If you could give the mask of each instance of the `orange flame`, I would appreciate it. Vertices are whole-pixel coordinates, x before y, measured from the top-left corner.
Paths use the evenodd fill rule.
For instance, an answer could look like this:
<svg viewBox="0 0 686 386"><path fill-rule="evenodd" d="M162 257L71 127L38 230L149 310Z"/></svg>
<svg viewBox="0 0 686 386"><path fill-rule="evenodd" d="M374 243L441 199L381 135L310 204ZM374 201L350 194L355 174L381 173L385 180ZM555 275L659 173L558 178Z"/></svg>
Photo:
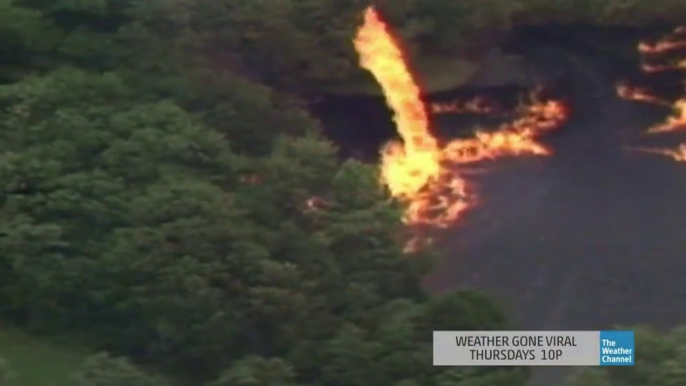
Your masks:
<svg viewBox="0 0 686 386"><path fill-rule="evenodd" d="M381 180L389 189L392 196L407 204L404 222L415 225L428 225L443 228L458 220L464 212L475 205L479 201L470 186L457 172L453 164L464 164L510 155L526 154L547 155L550 151L534 141L536 137L543 132L559 126L567 117L567 111L560 102L542 102L535 100L533 105L521 109L522 117L513 123L502 127L494 132L478 131L475 138L454 140L442 147L430 131L426 108L420 97L420 90L406 63L399 45L384 22L374 8L370 7L364 11L364 23L359 29L354 40L354 46L360 58L360 65L371 73L380 85L389 106L393 110L396 126L402 140L388 143L382 150ZM485 111L483 99L443 109L456 111L460 110ZM414 240L409 247L419 244ZM434 111L441 109L434 106Z"/></svg>
<svg viewBox="0 0 686 386"><path fill-rule="evenodd" d="M668 117L666 121L662 124L649 128L647 132L652 134L655 133L660 133L671 132L679 130L686 130L686 99L680 99L674 103L673 108L673 112L672 116Z"/></svg>
<svg viewBox="0 0 686 386"><path fill-rule="evenodd" d="M638 48L640 54L647 56L657 56L675 51L686 49L686 28L682 27L678 27L671 34L652 44L644 42L639 43ZM641 66L642 70L648 73L652 73L673 70L686 70L686 59L676 61L670 60L666 63L662 64L644 64Z"/></svg>
<svg viewBox="0 0 686 386"><path fill-rule="evenodd" d="M450 102L437 103L433 103L430 105L432 114L446 114L448 113L453 114L465 113L480 114L486 114L493 113L501 109L495 102L494 102L482 97L477 97L467 101L462 101L458 100Z"/></svg>
<svg viewBox="0 0 686 386"><path fill-rule="evenodd" d="M674 70L686 70L686 59L671 63L659 65L643 64L642 67L643 71L650 73L654 73L667 71Z"/></svg>
<svg viewBox="0 0 686 386"><path fill-rule="evenodd" d="M469 205L461 199L466 197L466 184L458 177L447 172L440 163L440 151L437 141L430 131L426 109L420 98L420 90L405 61L402 51L386 25L374 8L370 7L364 11L364 21L353 42L360 58L360 65L371 72L381 86L388 105L394 111L396 126L402 140L389 143L382 150L382 181L389 189L393 196L409 204L404 221L415 224L424 223L442 225L455 220ZM444 190L443 194L434 194L439 190Z"/></svg>
<svg viewBox="0 0 686 386"><path fill-rule="evenodd" d="M670 35L654 43L640 42L638 45L638 51L642 54L662 54L667 52L686 48L686 40L682 40L683 37L679 36L686 33L686 27L677 27Z"/></svg>
<svg viewBox="0 0 686 386"><path fill-rule="evenodd" d="M678 147L673 149L667 148L657 148L635 147L628 147L629 150L652 154L663 155L671 158L675 161L680 162L686 162L686 143L681 143Z"/></svg>
<svg viewBox="0 0 686 386"><path fill-rule="evenodd" d="M420 99L420 90L413 77L405 64L402 52L374 8L368 8L364 14L364 23L353 42L360 57L360 65L371 72L382 87L387 103L395 113L395 122L403 143L393 142L387 145L383 152L383 178L394 196L411 196L420 191L429 180L434 179L439 175L438 146L436 139L429 132L428 118L425 107Z"/></svg>
<svg viewBox="0 0 686 386"><path fill-rule="evenodd" d="M634 88L627 85L617 85L617 95L625 99L645 102L668 106L672 108L673 114L667 118L665 122L649 128L646 132L650 134L669 132L686 129L686 99L683 98L672 103L662 100L652 94L646 89L638 88Z"/></svg>
<svg viewBox="0 0 686 386"><path fill-rule="evenodd" d="M670 106L674 112L663 123L649 128L646 133L651 134L671 132L686 129L686 98L682 98L672 103L660 99L645 89L630 87L624 84L617 87L617 94L623 98ZM641 42L638 46L639 52L644 55L657 55L679 50L686 49L686 27L677 27L672 34L652 44ZM667 156L678 162L686 162L686 144L680 144L676 149L665 148L629 147L628 150ZM651 73L670 70L686 70L686 58L681 60L664 64L644 64L640 67L644 72Z"/></svg>
<svg viewBox="0 0 686 386"><path fill-rule="evenodd" d="M671 103L665 101L658 98L654 95L647 89L638 87L633 87L626 84L619 84L616 88L617 94L619 97L628 100L640 101L644 102L657 104L671 106Z"/></svg>
<svg viewBox="0 0 686 386"><path fill-rule="evenodd" d="M556 101L550 101L545 103L538 103L521 108L522 117L511 124L504 125L494 132L477 131L473 139L460 139L449 142L444 149L444 158L455 163L471 163L486 160L491 160L505 156L530 154L535 155L550 155L551 151L536 141L537 137L544 132L558 127L568 118L567 110L564 105Z"/></svg>

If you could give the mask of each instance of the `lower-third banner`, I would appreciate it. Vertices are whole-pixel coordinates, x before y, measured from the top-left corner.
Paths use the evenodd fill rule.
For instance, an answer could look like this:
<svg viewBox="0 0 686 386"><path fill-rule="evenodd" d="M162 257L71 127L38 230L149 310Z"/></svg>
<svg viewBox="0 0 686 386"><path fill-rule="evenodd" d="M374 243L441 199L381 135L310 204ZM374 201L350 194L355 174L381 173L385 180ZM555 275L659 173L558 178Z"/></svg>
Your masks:
<svg viewBox="0 0 686 386"><path fill-rule="evenodd" d="M634 331L434 331L433 338L433 366L633 366L635 362Z"/></svg>

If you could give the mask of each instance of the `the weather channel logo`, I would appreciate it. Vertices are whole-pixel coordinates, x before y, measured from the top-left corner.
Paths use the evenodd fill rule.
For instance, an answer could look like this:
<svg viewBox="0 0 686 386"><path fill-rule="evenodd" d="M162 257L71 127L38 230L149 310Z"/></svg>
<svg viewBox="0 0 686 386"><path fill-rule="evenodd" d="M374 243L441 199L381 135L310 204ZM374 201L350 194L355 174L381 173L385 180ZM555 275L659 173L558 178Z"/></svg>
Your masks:
<svg viewBox="0 0 686 386"><path fill-rule="evenodd" d="M600 366L633 366L635 363L635 358L634 335L633 331L600 331Z"/></svg>
<svg viewBox="0 0 686 386"><path fill-rule="evenodd" d="M433 362L435 366L633 366L635 362L634 331L434 331Z"/></svg>

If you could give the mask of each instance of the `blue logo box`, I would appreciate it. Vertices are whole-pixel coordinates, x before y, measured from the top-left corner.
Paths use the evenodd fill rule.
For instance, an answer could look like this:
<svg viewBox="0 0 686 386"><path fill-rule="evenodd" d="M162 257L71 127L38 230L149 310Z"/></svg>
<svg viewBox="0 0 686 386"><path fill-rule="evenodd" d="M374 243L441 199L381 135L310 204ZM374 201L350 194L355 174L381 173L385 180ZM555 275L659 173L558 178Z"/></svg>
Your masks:
<svg viewBox="0 0 686 386"><path fill-rule="evenodd" d="M600 366L635 366L635 340L633 331L600 331Z"/></svg>

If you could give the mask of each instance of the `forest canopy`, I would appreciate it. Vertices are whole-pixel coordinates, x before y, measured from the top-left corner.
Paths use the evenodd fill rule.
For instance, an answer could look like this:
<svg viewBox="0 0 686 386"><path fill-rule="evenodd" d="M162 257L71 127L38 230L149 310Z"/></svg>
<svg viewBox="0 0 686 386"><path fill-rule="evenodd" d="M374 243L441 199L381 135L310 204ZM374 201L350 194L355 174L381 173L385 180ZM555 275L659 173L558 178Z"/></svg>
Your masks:
<svg viewBox="0 0 686 386"><path fill-rule="evenodd" d="M8 59L2 74L6 77L25 70L27 65L42 68L60 63L69 63L99 70L128 68L161 76L171 70L228 72L282 89L304 93L320 91L328 86L344 84L353 79L364 78L364 72L359 69L351 40L363 9L370 5L369 1L275 0L99 0L87 1L1 0L2 21L0 49ZM641 27L675 25L686 18L686 2L666 0L493 0L471 1L436 0L375 0L374 4L389 21L405 45L409 55L419 67L444 66L449 62L459 61L467 72L472 68L469 64L502 42L513 28L543 24L579 24L607 27Z"/></svg>

